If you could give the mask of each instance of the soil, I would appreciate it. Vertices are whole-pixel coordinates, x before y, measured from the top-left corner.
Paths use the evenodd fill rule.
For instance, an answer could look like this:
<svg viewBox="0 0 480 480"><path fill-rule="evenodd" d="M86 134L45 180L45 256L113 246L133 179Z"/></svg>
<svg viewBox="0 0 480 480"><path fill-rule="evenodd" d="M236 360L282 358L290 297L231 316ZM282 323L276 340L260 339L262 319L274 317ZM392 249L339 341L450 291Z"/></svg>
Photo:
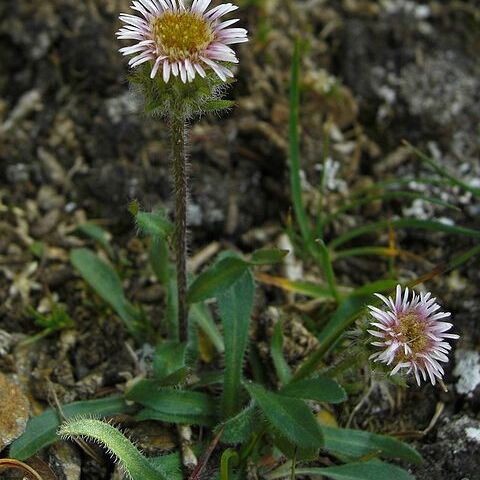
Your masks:
<svg viewBox="0 0 480 480"><path fill-rule="evenodd" d="M70 248L96 245L76 228L85 221L94 222L111 232L115 257L125 259L121 273L129 298L141 303L150 318L160 318L164 305L164 292L156 286L148 267L147 241L137 236L127 205L135 198L145 210L160 205L172 214L168 131L162 119L146 116L126 84L127 67L113 33L119 28L118 13L128 9L128 0L50 0L46 2L4 0L0 6L0 371L21 383L35 413L39 413L51 399L50 384L61 403L101 396L122 389L136 371L132 343L117 317L88 289L69 263ZM251 31L251 41L239 48L238 80L228 94L238 105L220 118L206 117L192 123L189 142L191 179L190 234L192 255L217 241L220 248L234 247L247 252L259 247L278 244L290 211L288 168L288 91L293 40L300 33L305 46L302 62L301 135L305 198L310 212L316 216L325 131L329 132L330 142L325 177L328 194L323 205L327 211L354 190L380 180L431 175L401 141L406 140L427 152L443 166L473 185L480 188L480 11L475 1L266 0L262 2L243 1L239 15ZM480 272L476 259L455 272L428 283L452 317L460 337L445 380L449 393L429 386L398 389L381 380L367 381L372 393L352 418L352 426L390 433L407 433L427 460L422 467L406 466L420 479L475 480L480 469L480 358L479 354ZM384 202L345 215L327 232L329 240L347 228L397 215L424 219L451 220L469 228L480 228L480 201L456 188L418 185L414 188L457 206L458 212L420 201ZM420 261L398 262L397 273L404 280L427 271L434 265L472 247L472 239L415 231L398 231L397 240L403 248L416 254ZM112 470L82 457L75 448L57 446L46 453L59 466L59 478L108 479ZM48 312L52 301L63 304L75 327L44 338L31 348L18 346L20 341L40 330L33 322L31 309ZM339 284L354 286L383 277L388 263L365 257L336 263ZM287 296L272 287L260 286L256 317L263 318L267 304L285 304ZM337 416L344 425L364 393L360 391ZM301 269L306 279L318 279L318 269L307 260ZM167 428L159 445L171 448L172 436ZM389 239L383 235L372 240L384 245Z"/></svg>

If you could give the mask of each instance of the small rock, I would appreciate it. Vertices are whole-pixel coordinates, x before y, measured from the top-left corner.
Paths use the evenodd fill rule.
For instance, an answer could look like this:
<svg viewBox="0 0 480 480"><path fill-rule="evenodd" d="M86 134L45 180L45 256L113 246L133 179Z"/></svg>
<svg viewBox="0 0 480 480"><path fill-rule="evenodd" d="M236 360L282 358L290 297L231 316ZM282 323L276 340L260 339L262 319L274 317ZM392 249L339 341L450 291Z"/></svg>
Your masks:
<svg viewBox="0 0 480 480"><path fill-rule="evenodd" d="M66 442L58 442L50 448L51 459L50 464L55 472L57 480L79 480L81 473L81 460L77 450L74 446Z"/></svg>
<svg viewBox="0 0 480 480"><path fill-rule="evenodd" d="M467 416L463 416L457 419L445 418L439 428L437 438L435 443L423 446L419 451L425 459L424 465L415 469L415 477L418 480L431 480L432 478L453 479L466 479L473 480L478 478L479 460L475 452L478 452L480 437L480 422Z"/></svg>
<svg viewBox="0 0 480 480"><path fill-rule="evenodd" d="M37 200L39 207L43 210L47 212L54 209L60 209L64 207L65 203L65 198L61 195L58 194L54 188L48 185L43 185L40 189L37 196Z"/></svg>
<svg viewBox="0 0 480 480"><path fill-rule="evenodd" d="M32 227L31 232L35 237L40 238L46 235L52 231L58 223L60 219L61 215L59 209L54 209L56 210L52 210L48 213L42 218Z"/></svg>
<svg viewBox="0 0 480 480"><path fill-rule="evenodd" d="M467 397L472 398L476 389L480 384L480 355L477 351L461 349L458 349L455 354L456 362L456 366L453 373L460 378L456 383L456 389L459 394L467 395Z"/></svg>
<svg viewBox="0 0 480 480"><path fill-rule="evenodd" d="M26 428L30 407L29 402L19 385L4 375L0 373L0 451L21 435Z"/></svg>

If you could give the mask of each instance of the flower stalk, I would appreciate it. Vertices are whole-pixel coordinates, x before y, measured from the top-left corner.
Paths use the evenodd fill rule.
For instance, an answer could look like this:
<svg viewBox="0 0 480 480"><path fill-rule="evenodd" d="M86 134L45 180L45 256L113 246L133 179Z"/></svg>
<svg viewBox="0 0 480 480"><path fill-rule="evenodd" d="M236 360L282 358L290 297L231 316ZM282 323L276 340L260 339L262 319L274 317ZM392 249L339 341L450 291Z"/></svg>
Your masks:
<svg viewBox="0 0 480 480"><path fill-rule="evenodd" d="M171 141L175 197L175 230L174 237L177 280L178 314L179 340L183 342L187 341L188 335L187 279L187 212L188 190L188 177L186 153L186 122L185 115L180 107L176 111L172 112L170 119Z"/></svg>
<svg viewBox="0 0 480 480"><path fill-rule="evenodd" d="M234 76L232 68L238 61L236 54L230 45L248 42L247 31L242 28L232 27L239 19L223 20L224 16L238 9L232 2L211 7L212 0L193 0L186 3L182 0L134 0L130 8L137 14L123 13L119 17L123 25L117 33L118 39L132 41L133 44L119 49L123 55L130 57L129 66L136 71L130 77L131 82L144 98L146 111L167 118L170 124L171 142L175 198L175 222L174 245L177 275L178 319L178 339L182 342L188 341L187 264L187 231L188 173L186 153L186 121L203 113L223 110L232 106L232 102L221 100L225 87Z"/></svg>

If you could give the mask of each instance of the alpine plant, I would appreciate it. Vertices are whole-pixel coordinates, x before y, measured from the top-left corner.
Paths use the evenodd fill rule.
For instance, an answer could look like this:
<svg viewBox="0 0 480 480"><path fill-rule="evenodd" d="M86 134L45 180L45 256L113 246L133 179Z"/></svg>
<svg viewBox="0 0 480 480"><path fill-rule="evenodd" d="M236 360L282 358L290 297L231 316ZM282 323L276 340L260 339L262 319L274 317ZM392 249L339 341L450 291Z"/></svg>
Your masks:
<svg viewBox="0 0 480 480"><path fill-rule="evenodd" d="M190 6L186 6L182 0L139 0L132 2L131 9L136 11L140 15L120 14L120 20L125 24L117 33L118 38L124 40L133 40L137 42L133 45L119 49L122 54L128 56L133 55L129 62L130 67L134 68L146 62L151 62L151 79L161 74L165 83L168 83L171 77L179 77L183 83L191 82L198 75L205 79L207 69L212 69L224 83L233 74L228 65L239 63L236 54L229 45L248 41L246 29L230 27L240 19L221 21L221 17L237 9L232 3L222 4L210 9L211 0L193 0Z"/></svg>
<svg viewBox="0 0 480 480"><path fill-rule="evenodd" d="M406 369L407 374L413 374L419 386L422 378L425 382L428 378L434 386L438 378L442 379L444 372L440 362L448 363L448 356L451 346L446 340L459 338L457 334L447 333L453 325L442 320L450 316L450 312L440 312L441 307L430 293L420 293L410 292L407 287L402 294L402 287L397 285L395 300L377 293L376 295L387 306L383 310L374 306L368 306L373 319L369 324L376 329L367 330L376 340L370 343L376 347L380 347L381 351L374 353L370 358L392 367L391 376L397 373L402 369Z"/></svg>

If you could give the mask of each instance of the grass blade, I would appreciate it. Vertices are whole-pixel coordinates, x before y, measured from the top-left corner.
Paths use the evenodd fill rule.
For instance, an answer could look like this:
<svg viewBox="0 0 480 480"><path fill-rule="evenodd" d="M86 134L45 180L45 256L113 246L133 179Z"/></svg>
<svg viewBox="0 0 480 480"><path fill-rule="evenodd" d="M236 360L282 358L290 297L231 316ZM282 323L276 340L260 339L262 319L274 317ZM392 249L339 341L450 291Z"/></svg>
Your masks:
<svg viewBox="0 0 480 480"><path fill-rule="evenodd" d="M411 151L417 155L422 161L428 165L437 173L441 176L449 180L452 185L455 185L471 193L476 197L480 196L480 188L473 187L450 173L444 168L438 164L435 160L428 156L420 150L409 143L405 141L404 143L409 147Z"/></svg>
<svg viewBox="0 0 480 480"><path fill-rule="evenodd" d="M273 362L278 378L282 385L286 385L290 380L292 375L291 370L283 355L283 343L282 322L278 321L275 326L271 341L271 354Z"/></svg>
<svg viewBox="0 0 480 480"><path fill-rule="evenodd" d="M329 243L329 248L334 249L347 242L360 236L381 230L391 227L396 228L409 228L420 229L467 236L476 238L480 238L480 231L464 227L450 225L436 221L402 218L404 219L381 221L353 229L339 236Z"/></svg>
<svg viewBox="0 0 480 480"><path fill-rule="evenodd" d="M299 107L300 95L299 76L301 56L300 49L300 42L297 38L295 42L291 73L290 94L289 140L290 183L294 210L301 234L306 244L311 243L311 231L308 222L307 216L303 202L300 172L300 152L299 129Z"/></svg>
<svg viewBox="0 0 480 480"><path fill-rule="evenodd" d="M329 288L318 285L313 283L301 281L294 281L281 277L275 277L259 272L254 276L257 280L268 285L275 286L287 291L314 298L332 298L332 296Z"/></svg>
<svg viewBox="0 0 480 480"><path fill-rule="evenodd" d="M417 199L447 208L459 211L460 208L438 198L424 196L426 195L422 193L403 191L388 191L380 194L370 195L363 198L360 198L341 206L331 214L326 217L324 221L324 225L328 224L346 212L379 200L402 199L417 200Z"/></svg>

